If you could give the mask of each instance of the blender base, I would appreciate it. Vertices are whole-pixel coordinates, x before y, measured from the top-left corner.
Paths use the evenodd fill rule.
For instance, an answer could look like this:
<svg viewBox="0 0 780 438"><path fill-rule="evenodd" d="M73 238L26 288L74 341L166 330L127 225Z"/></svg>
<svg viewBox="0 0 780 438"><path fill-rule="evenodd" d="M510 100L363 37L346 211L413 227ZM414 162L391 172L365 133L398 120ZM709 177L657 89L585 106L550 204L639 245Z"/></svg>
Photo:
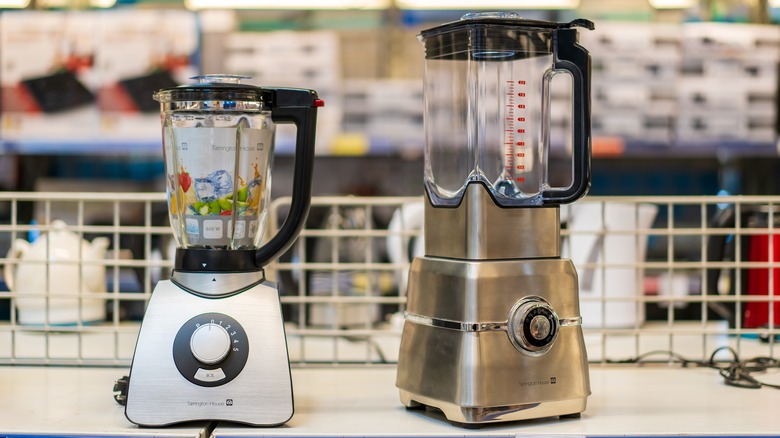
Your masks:
<svg viewBox="0 0 780 438"><path fill-rule="evenodd" d="M402 404L410 408L420 404L440 409L449 421L469 425L578 414L585 410L590 390L587 358L579 312L577 277L571 261L566 259L504 260L483 261L446 259L426 256L415 258L411 265L406 318L402 334L396 385L399 389ZM523 303L542 298L553 309L558 320L557 331L547 350L527 351L515 346L510 338L513 316Z"/></svg>
<svg viewBox="0 0 780 438"><path fill-rule="evenodd" d="M132 422L142 426L163 426L190 421L230 421L255 426L275 426L287 422L293 415L293 395L287 348L278 291L273 283L263 281L243 292L222 298L206 298L193 295L168 280L157 283L142 323L130 372L125 416ZM210 323L218 332L224 328L229 340L222 343L230 350L223 361L209 365L198 362L191 350L194 330ZM228 276L231 274L213 274L208 277Z"/></svg>
<svg viewBox="0 0 780 438"><path fill-rule="evenodd" d="M558 416L567 418L578 417L586 408L587 399L585 398L518 405L487 407L465 407L452 403L432 399L401 390L400 395L401 403L406 407L412 409L430 407L440 410L449 421L460 424L466 427L494 422L505 422Z"/></svg>

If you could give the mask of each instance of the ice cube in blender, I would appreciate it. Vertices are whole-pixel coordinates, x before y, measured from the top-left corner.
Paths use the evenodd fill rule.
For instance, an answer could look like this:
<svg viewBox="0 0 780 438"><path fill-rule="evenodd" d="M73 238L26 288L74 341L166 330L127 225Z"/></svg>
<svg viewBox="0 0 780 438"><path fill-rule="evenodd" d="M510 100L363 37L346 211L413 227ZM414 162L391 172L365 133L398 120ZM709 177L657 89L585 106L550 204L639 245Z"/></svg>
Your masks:
<svg viewBox="0 0 780 438"><path fill-rule="evenodd" d="M197 197L202 202L211 202L233 193L233 181L227 171L223 170L218 170L213 172L205 177L194 179L194 185Z"/></svg>

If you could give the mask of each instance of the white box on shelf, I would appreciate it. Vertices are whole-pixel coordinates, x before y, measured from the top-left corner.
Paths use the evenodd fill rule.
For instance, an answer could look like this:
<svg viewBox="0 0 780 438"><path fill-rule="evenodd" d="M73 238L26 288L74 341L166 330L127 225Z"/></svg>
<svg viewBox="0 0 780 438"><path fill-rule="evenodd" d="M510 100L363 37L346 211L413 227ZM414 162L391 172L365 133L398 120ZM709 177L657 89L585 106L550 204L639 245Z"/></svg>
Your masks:
<svg viewBox="0 0 780 438"><path fill-rule="evenodd" d="M747 130L746 117L740 113L724 111L688 111L682 110L678 116L677 125L677 138L679 143L698 143L712 141L744 141L747 135Z"/></svg>
<svg viewBox="0 0 780 438"><path fill-rule="evenodd" d="M683 48L685 52L704 56L708 56L714 53L724 53L732 55L743 53L749 53L753 56L775 60L780 59L780 28L773 25L765 25L729 23L705 23L687 23L682 26L683 34Z"/></svg>
<svg viewBox="0 0 780 438"><path fill-rule="evenodd" d="M612 53L643 53L678 52L682 35L681 27L675 24L657 23L618 22L604 21L597 21L595 30L591 32L580 32L580 40L583 46L588 48L593 54Z"/></svg>
<svg viewBox="0 0 780 438"><path fill-rule="evenodd" d="M684 77L678 83L678 100L680 111L688 110L705 111L744 111L748 104L748 79L697 77Z"/></svg>
<svg viewBox="0 0 780 438"><path fill-rule="evenodd" d="M746 123L746 139L748 142L759 143L773 143L777 140L776 123L775 115L771 113L769 114L762 114L748 115Z"/></svg>

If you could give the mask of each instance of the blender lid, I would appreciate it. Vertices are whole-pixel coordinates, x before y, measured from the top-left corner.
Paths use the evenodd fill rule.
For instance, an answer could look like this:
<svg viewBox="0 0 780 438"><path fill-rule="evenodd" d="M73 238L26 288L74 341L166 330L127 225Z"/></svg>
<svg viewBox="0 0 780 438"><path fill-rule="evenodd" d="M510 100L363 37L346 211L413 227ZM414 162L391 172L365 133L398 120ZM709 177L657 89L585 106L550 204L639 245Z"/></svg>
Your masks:
<svg viewBox="0 0 780 438"><path fill-rule="evenodd" d="M569 22L556 22L541 20L526 19L516 12L486 12L484 13L469 13L462 16L460 20L447 23L428 29L421 31L420 37L424 39L441 33L453 31L463 27L477 25L500 25L552 30L565 28L580 27L592 30L596 27L593 22L589 20L580 18Z"/></svg>
<svg viewBox="0 0 780 438"><path fill-rule="evenodd" d="M442 59L461 60L472 59L484 61L504 61L529 58L553 53L553 35L557 29L569 29L575 27L594 28L594 24L588 20L580 19L565 23L525 19L515 12L493 12L491 13L472 13L464 15L460 20L444 24L422 31L418 38L424 44L426 59Z"/></svg>
<svg viewBox="0 0 780 438"><path fill-rule="evenodd" d="M259 102L265 107L270 107L273 94L271 90L249 84L244 84L239 81L250 77L238 75L214 74L192 77L199 82L159 90L153 94L154 99L160 102L165 103L180 101L244 101Z"/></svg>

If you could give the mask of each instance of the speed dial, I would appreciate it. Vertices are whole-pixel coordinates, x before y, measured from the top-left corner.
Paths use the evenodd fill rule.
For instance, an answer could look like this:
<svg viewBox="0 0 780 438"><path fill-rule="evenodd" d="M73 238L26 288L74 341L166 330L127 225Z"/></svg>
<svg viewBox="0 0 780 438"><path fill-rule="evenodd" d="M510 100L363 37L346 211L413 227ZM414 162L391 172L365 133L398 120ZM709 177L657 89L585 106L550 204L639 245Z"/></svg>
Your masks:
<svg viewBox="0 0 780 438"><path fill-rule="evenodd" d="M541 297L531 296L519 300L510 311L508 323L508 333L511 343L522 353L533 356L540 356L547 352L552 346L558 336L559 326L559 320L557 314L549 303Z"/></svg>
<svg viewBox="0 0 780 438"><path fill-rule="evenodd" d="M193 355L199 362L208 365L212 365L221 362L229 353L231 346L231 340L230 335L226 328L216 323L210 322L201 325L196 328L190 339L190 348Z"/></svg>
<svg viewBox="0 0 780 438"><path fill-rule="evenodd" d="M249 347L247 335L242 326L234 319L227 315L219 313L207 313L193 317L181 326L174 340L173 351L173 358L178 371L189 381L200 386L212 387L222 385L232 380L241 372L245 365L248 357Z"/></svg>

